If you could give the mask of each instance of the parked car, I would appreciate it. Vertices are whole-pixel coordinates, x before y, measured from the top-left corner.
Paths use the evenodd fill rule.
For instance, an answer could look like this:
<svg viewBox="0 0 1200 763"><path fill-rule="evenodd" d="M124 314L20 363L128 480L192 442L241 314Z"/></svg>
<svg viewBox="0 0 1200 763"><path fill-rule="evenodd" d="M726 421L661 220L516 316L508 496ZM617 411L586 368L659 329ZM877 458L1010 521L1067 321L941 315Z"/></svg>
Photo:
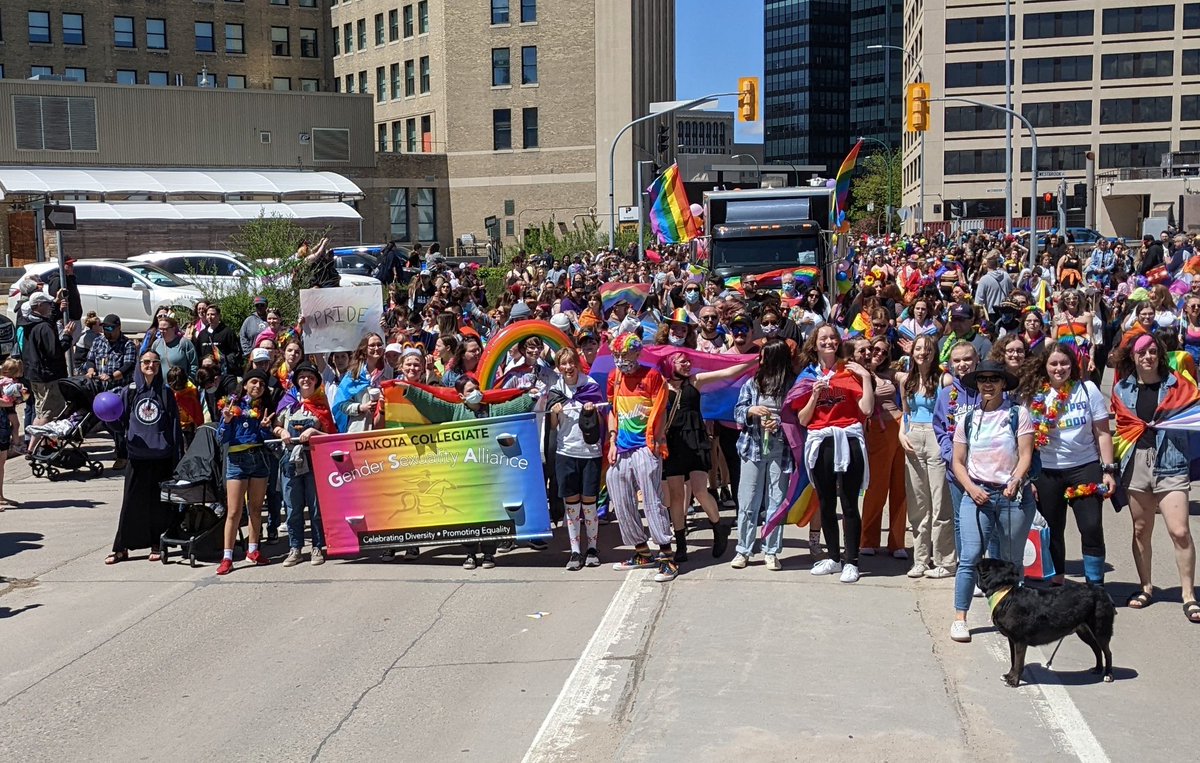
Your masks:
<svg viewBox="0 0 1200 763"><path fill-rule="evenodd" d="M124 332L132 334L142 333L147 330L156 311L161 307L194 309L196 302L202 298L201 290L148 262L89 259L76 261L74 271L84 313L94 311L101 317L110 313L120 316ZM33 274L45 277L58 266L56 262L45 262L25 265L25 275ZM9 288L9 312L15 317L13 310L19 297L19 279Z"/></svg>
<svg viewBox="0 0 1200 763"><path fill-rule="evenodd" d="M339 273L346 275L372 275L378 265L380 256L386 244L360 244L355 246L335 247L331 251L335 259L335 266ZM402 267L400 283L407 284L412 277L420 272L419 268ZM403 263L407 261L412 252L411 248L397 245L396 253Z"/></svg>
<svg viewBox="0 0 1200 763"><path fill-rule="evenodd" d="M188 282L201 286L211 294L227 288L231 290L247 279L257 287L262 281L262 277L255 272L250 262L241 253L225 250L169 250L149 252L134 256L131 260L152 263ZM341 272L340 286L379 285L379 281L367 273ZM278 285L285 288L291 283L291 275L283 275L278 278Z"/></svg>
<svg viewBox="0 0 1200 763"><path fill-rule="evenodd" d="M1096 244L1100 239L1105 239L1112 243L1116 243L1117 239L1116 237L1105 236L1096 230L1082 227L1068 227L1066 230L1066 238L1072 243L1079 245L1084 245L1090 247ZM1039 232L1039 243L1044 246L1048 235L1053 234L1058 234L1059 230L1056 226L1047 232Z"/></svg>

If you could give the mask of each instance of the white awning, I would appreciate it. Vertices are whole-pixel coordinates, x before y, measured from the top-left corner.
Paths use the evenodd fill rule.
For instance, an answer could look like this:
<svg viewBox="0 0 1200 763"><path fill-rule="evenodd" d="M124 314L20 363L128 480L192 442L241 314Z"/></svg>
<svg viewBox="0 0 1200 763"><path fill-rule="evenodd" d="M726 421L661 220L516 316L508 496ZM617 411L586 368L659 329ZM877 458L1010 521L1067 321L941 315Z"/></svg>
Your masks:
<svg viewBox="0 0 1200 763"><path fill-rule="evenodd" d="M15 194L195 194L265 194L279 196L289 194L312 194L335 200L364 198L361 189L348 179L336 173L321 171L264 171L230 170L72 168L48 167L0 167L0 199Z"/></svg>
<svg viewBox="0 0 1200 763"><path fill-rule="evenodd" d="M72 202L78 221L165 220L252 220L260 216L299 219L361 219L361 215L350 205L338 202L244 203L198 203L128 202L105 203L95 202Z"/></svg>

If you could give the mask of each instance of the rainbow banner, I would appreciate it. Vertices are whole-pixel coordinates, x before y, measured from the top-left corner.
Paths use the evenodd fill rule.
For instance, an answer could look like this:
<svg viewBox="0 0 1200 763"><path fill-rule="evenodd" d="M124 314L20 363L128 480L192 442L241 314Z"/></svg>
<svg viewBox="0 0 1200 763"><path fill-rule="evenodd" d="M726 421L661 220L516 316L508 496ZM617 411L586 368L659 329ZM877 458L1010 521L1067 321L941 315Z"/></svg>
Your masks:
<svg viewBox="0 0 1200 763"><path fill-rule="evenodd" d="M770 271L752 276L736 276L725 279L725 287L740 292L744 291L743 279L752 277L755 281L757 287L765 289L778 289L782 287L783 281L783 276L789 272L793 274L798 288L806 288L816 282L820 273L819 269L815 266L801 266L794 268L784 268Z"/></svg>
<svg viewBox="0 0 1200 763"><path fill-rule="evenodd" d="M847 218L851 175L855 167L858 154L863 142L861 138L850 151L841 165L837 173L835 183L835 213L834 230L840 232L848 232L850 228Z"/></svg>
<svg viewBox="0 0 1200 763"><path fill-rule="evenodd" d="M602 309L606 313L612 309L618 302L625 301L629 303L632 310L636 312L640 311L651 291L651 283L605 283L598 288L602 303Z"/></svg>
<svg viewBox="0 0 1200 763"><path fill-rule="evenodd" d="M527 540L551 538L551 531L536 416L532 413L427 426L314 437L309 450L329 553L334 556L355 556L367 551L407 547L449 545L508 539Z"/></svg>
<svg viewBox="0 0 1200 763"><path fill-rule="evenodd" d="M670 167L647 188L650 200L649 218L652 228L661 244L684 244L701 235L701 227L692 215L689 202L679 172L677 162Z"/></svg>
<svg viewBox="0 0 1200 763"><path fill-rule="evenodd" d="M727 369L732 366L749 362L753 364L736 377L712 382L704 386L701 398L701 414L706 421L734 421L734 409L741 387L752 378L757 369L757 354L723 354L705 353L690 349L665 345L645 345L639 357L640 365L657 369L664 358L679 352L686 354L691 361L693 374ZM588 374L603 388L607 389L607 378L615 369L613 357L608 346L602 345Z"/></svg>

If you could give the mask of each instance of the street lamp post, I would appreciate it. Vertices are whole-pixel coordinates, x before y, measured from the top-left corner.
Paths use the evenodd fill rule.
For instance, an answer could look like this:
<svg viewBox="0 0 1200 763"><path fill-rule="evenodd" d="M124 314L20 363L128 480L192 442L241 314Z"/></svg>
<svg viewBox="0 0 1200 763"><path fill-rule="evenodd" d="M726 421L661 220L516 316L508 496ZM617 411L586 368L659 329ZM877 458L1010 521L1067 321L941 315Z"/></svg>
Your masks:
<svg viewBox="0 0 1200 763"><path fill-rule="evenodd" d="M924 223L925 171L926 162L925 139L925 131L920 131L919 136L919 150L920 154L919 167L919 196L917 206L917 230L922 232ZM901 46L885 44L876 44L867 46L868 49L882 50L887 49L900 51L907 57L919 81L923 74L920 63L914 54Z"/></svg>
<svg viewBox="0 0 1200 763"><path fill-rule="evenodd" d="M883 148L887 163L886 204L887 226L887 232L892 233L892 185L891 180L892 170L891 166L892 158L892 154L891 147L887 144L879 139L866 136L861 136L857 139L864 141L868 141L878 144Z"/></svg>
<svg viewBox="0 0 1200 763"><path fill-rule="evenodd" d="M609 240L609 249L615 245L616 228L615 185L615 150L619 140L626 132L636 125L655 119L663 115L689 109L717 98L729 96L738 96L739 92L710 94L709 95L680 104L656 113L646 115L633 120L623 126L613 138L610 145L609 170L608 177L610 209ZM639 194L644 190L639 188Z"/></svg>
<svg viewBox="0 0 1200 763"><path fill-rule="evenodd" d="M740 154L735 154L730 157L732 159L749 158L753 161L755 165L758 184L761 188L762 178L761 168L757 159L753 155L749 154L739 153Z"/></svg>
<svg viewBox="0 0 1200 763"><path fill-rule="evenodd" d="M1037 233L1037 184L1038 172L1037 139L1036 132L1028 119L1014 110L973 99L955 96L947 96L928 99L932 101L946 102L951 101L966 103L1007 113L1011 117L1017 118L1024 124L1030 135L1031 149L1030 232L1029 265L1031 269L1035 266L1038 252Z"/></svg>

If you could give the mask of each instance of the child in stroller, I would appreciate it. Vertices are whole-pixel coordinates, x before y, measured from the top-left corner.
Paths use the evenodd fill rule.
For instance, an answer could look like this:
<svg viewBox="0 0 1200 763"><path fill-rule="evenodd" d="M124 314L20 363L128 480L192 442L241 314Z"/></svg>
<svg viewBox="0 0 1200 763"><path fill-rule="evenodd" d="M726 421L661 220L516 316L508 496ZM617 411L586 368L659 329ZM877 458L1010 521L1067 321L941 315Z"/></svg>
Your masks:
<svg viewBox="0 0 1200 763"><path fill-rule="evenodd" d="M65 408L54 420L42 425L31 425L26 429L32 439L30 451L27 457L31 462L31 470L34 476L55 480L65 471L89 471L91 476L100 476L103 472L103 465L81 449L85 435L99 422L92 410L92 403L96 395L101 391L100 384L81 377L60 380L59 387L65 401Z"/></svg>
<svg viewBox="0 0 1200 763"><path fill-rule="evenodd" d="M168 530L162 534L159 547L161 562L167 563L170 546L179 546L182 554L187 557L191 566L195 567L197 558L219 558L222 547L222 533L226 511L223 503L225 466L224 449L219 441L214 424L204 424L196 429L192 441L174 470L171 480L160 484L161 500L175 505L177 512Z"/></svg>

